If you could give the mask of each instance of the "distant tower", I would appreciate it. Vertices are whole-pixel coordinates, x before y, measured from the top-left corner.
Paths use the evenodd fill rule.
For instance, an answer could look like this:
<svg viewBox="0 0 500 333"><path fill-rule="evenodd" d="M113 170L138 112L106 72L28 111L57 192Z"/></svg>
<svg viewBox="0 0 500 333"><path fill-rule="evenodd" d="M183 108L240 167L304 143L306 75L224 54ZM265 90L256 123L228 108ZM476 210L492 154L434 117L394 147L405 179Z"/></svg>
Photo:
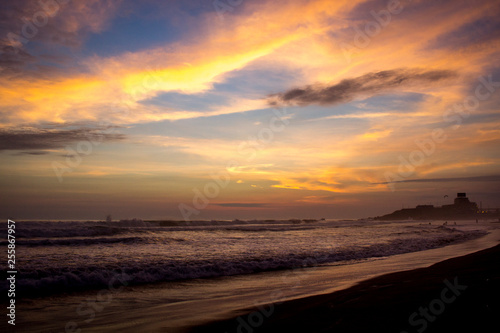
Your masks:
<svg viewBox="0 0 500 333"><path fill-rule="evenodd" d="M456 205L467 204L469 203L469 199L467 198L466 193L457 193L457 197L454 200L454 204Z"/></svg>
<svg viewBox="0 0 500 333"><path fill-rule="evenodd" d="M106 222L112 222L112 216L111 215L107 215L106 218Z"/></svg>
<svg viewBox="0 0 500 333"><path fill-rule="evenodd" d="M457 197L454 200L454 206L459 209L462 210L472 210L477 211L478 208L476 203L474 202L470 202L466 195L466 193L457 193Z"/></svg>

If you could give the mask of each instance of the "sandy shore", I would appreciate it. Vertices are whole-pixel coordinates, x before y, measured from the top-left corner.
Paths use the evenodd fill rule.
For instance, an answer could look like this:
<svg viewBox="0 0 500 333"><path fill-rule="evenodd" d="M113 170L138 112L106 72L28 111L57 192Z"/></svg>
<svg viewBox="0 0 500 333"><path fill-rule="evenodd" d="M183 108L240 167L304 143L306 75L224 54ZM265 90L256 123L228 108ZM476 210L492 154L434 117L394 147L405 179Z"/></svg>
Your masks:
<svg viewBox="0 0 500 333"><path fill-rule="evenodd" d="M243 333L262 332L455 332L477 332L496 331L498 327L498 313L500 313L500 245L464 256L443 261L429 267L384 275L364 281L350 288L329 294L309 297L266 306L241 312L239 317L194 328L189 332L239 332Z"/></svg>

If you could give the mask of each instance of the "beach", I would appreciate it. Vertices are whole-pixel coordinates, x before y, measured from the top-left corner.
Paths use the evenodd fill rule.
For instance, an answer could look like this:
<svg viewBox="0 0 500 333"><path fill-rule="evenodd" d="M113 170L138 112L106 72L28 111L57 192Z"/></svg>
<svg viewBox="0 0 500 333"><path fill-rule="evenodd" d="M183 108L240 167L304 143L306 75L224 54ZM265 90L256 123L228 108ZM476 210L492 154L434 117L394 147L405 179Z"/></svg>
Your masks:
<svg viewBox="0 0 500 333"><path fill-rule="evenodd" d="M248 223L235 228L233 224L193 226L179 228L147 226L113 226L114 238L110 238L109 230L103 227L96 228L104 236L94 235L90 238L73 235L70 241L83 243L80 253L99 255L113 251L116 243L131 242L126 258L132 263L144 258L130 252L135 249L137 253L151 248L151 244L173 254L177 244L186 244L195 234L218 236L225 234L225 243L239 234L247 234L256 241L266 237L276 243L286 237L295 245L288 250L297 249L297 241L306 242L308 235L328 234L327 239L343 240L355 251L343 252L332 248L333 259L338 259L342 253L342 260L318 263L324 252L310 252L306 266L290 266L285 269L262 270L254 273L180 279L155 283L154 264L147 268L125 269L110 278L105 277L109 264L101 263L101 279L89 286L89 275L97 276L96 265L93 272L80 267L80 284L63 285L65 275L79 273L73 268L68 274L62 265L58 276L20 281L26 286L46 286L37 290L47 292L18 298L16 326L24 332L119 332L187 332L191 330L211 332L242 332L275 330L277 326L286 325L310 327L307 331L320 331L334 324L353 331L361 318L369 318L371 312L380 310L376 317L399 327L400 331L415 332L415 328L408 323L408 317L421 306L427 306L445 286L444 278L453 283L473 283L459 275L460 258L454 273L437 267L431 275L426 275L412 282L413 270L425 270L436 263L491 248L499 244L500 231L495 223L470 223L458 225L456 230L420 223L398 223L348 222L332 221L315 225L296 225ZM25 243L25 250L67 253L72 247L65 246L68 233L56 225L45 229L47 239L34 238ZM356 245L362 235L388 234L392 250L385 255L386 243L375 238L369 248ZM480 270L495 265L487 264L473 268L477 277L494 280L490 272ZM80 236L96 230L95 225L87 223L81 226ZM404 312L397 294L405 295L405 291L414 293L401 297L405 303L414 300ZM386 274L405 274L400 271L411 271L401 278L388 278ZM174 237L182 236L186 241L165 242ZM56 257L52 254L53 260L47 268L54 272ZM450 307L471 296L463 297L463 293ZM256 306L261 314L248 317ZM135 282L141 277L150 279L150 283ZM477 237L477 230L488 231L482 236ZM378 277L381 281L374 283L366 280ZM348 260L346 253L358 255ZM165 266L172 257L165 255ZM464 235L475 236L463 241ZM198 262L186 261L191 267ZM380 315L385 311L389 314L389 318ZM406 252L410 243L413 251ZM100 280L106 283L95 287ZM26 260L31 252L24 252ZM265 247L260 254L265 258ZM240 247L238 251L243 251L248 247ZM84 281L88 286L82 291ZM329 301L340 296L339 301ZM26 287L18 290L33 290Z"/></svg>
<svg viewBox="0 0 500 333"><path fill-rule="evenodd" d="M443 261L429 267L388 274L364 281L350 288L329 294L309 297L260 307L232 319L207 325L190 330L190 332L284 332L288 331L307 332L476 332L495 331L498 327L498 315L500 308L500 245L464 256Z"/></svg>
<svg viewBox="0 0 500 333"><path fill-rule="evenodd" d="M4 252L0 305L3 309L0 332L45 333L124 333L391 332L402 333L498 331L495 316L500 313L500 25L500 0L444 1L201 0L3 0L0 5L0 179L0 246Z"/></svg>

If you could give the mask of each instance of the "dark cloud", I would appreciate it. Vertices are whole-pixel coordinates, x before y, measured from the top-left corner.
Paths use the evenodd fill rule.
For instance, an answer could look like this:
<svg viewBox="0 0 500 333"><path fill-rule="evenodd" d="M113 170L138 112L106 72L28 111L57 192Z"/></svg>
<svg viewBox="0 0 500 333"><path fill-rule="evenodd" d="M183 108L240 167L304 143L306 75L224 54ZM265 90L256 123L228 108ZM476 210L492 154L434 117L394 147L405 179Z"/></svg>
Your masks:
<svg viewBox="0 0 500 333"><path fill-rule="evenodd" d="M14 74L20 73L23 71L24 67L35 62L37 60L32 55L21 49L16 51L13 47L4 45L0 45L1 48L0 53L0 75L4 76L9 75L10 76Z"/></svg>
<svg viewBox="0 0 500 333"><path fill-rule="evenodd" d="M24 152L19 152L15 154L13 154L14 156L25 155L35 155L33 156L44 155L51 153L47 151L22 151Z"/></svg>
<svg viewBox="0 0 500 333"><path fill-rule="evenodd" d="M40 41L44 42L49 41L55 42L57 39L54 37L56 28L53 23L54 19L47 15L39 18L47 17L47 22L44 26L40 27L33 25L33 16L37 13L43 10L38 1L26 0L19 0L17 1L4 1L0 3L0 75L4 76L21 75L27 68L37 63L38 59L27 50L26 45L32 41Z"/></svg>
<svg viewBox="0 0 500 333"><path fill-rule="evenodd" d="M221 203L219 204L214 204L217 206L225 207L242 208L264 207L267 204L263 203Z"/></svg>
<svg viewBox="0 0 500 333"><path fill-rule="evenodd" d="M35 150L57 149L64 147L72 142L85 141L97 142L121 140L125 138L124 134L114 133L115 127L97 128L84 128L65 130L31 129L27 130L0 130L0 151L11 150L29 150L23 154L40 155L43 153Z"/></svg>
<svg viewBox="0 0 500 333"><path fill-rule="evenodd" d="M85 68L79 63L77 54L89 34L99 32L107 25L115 10L122 0L104 0L72 1L60 4L55 1L17 0L15 1L0 1L0 76L6 77L19 76L48 76L70 69L81 70Z"/></svg>
<svg viewBox="0 0 500 333"><path fill-rule="evenodd" d="M395 69L366 74L355 78L347 79L335 84L329 85L318 84L289 90L285 92L271 95L268 98L268 102L271 106L286 105L299 105L303 106L313 104L328 105L345 103L359 97L369 97L389 91L399 87L409 87L415 85L422 85L453 78L457 76L455 72L447 70L439 70L425 71L413 69Z"/></svg>
<svg viewBox="0 0 500 333"><path fill-rule="evenodd" d="M421 183L428 182L426 183L433 182L458 182L456 181L465 182L487 182L500 181L500 175L492 175L488 176L483 176L467 177L445 178L418 179L414 179L404 180L391 182L371 183L374 184L380 184L401 183Z"/></svg>

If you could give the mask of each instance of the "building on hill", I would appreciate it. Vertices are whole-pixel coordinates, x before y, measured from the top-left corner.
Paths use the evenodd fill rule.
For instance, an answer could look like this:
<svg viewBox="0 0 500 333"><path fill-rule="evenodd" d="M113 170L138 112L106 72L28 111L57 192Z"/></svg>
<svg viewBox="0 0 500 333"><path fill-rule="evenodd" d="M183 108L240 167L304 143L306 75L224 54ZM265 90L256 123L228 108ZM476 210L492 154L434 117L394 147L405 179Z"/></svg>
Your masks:
<svg viewBox="0 0 500 333"><path fill-rule="evenodd" d="M467 198L466 193L457 193L457 197L454 199L454 203L449 205L444 205L440 207L436 207L432 205L419 205L414 208L408 208L399 210L387 215L377 217L374 219L381 220L434 220L465 219L495 219L500 217L500 213L498 209L495 210L485 211L480 210L475 202L472 202Z"/></svg>

